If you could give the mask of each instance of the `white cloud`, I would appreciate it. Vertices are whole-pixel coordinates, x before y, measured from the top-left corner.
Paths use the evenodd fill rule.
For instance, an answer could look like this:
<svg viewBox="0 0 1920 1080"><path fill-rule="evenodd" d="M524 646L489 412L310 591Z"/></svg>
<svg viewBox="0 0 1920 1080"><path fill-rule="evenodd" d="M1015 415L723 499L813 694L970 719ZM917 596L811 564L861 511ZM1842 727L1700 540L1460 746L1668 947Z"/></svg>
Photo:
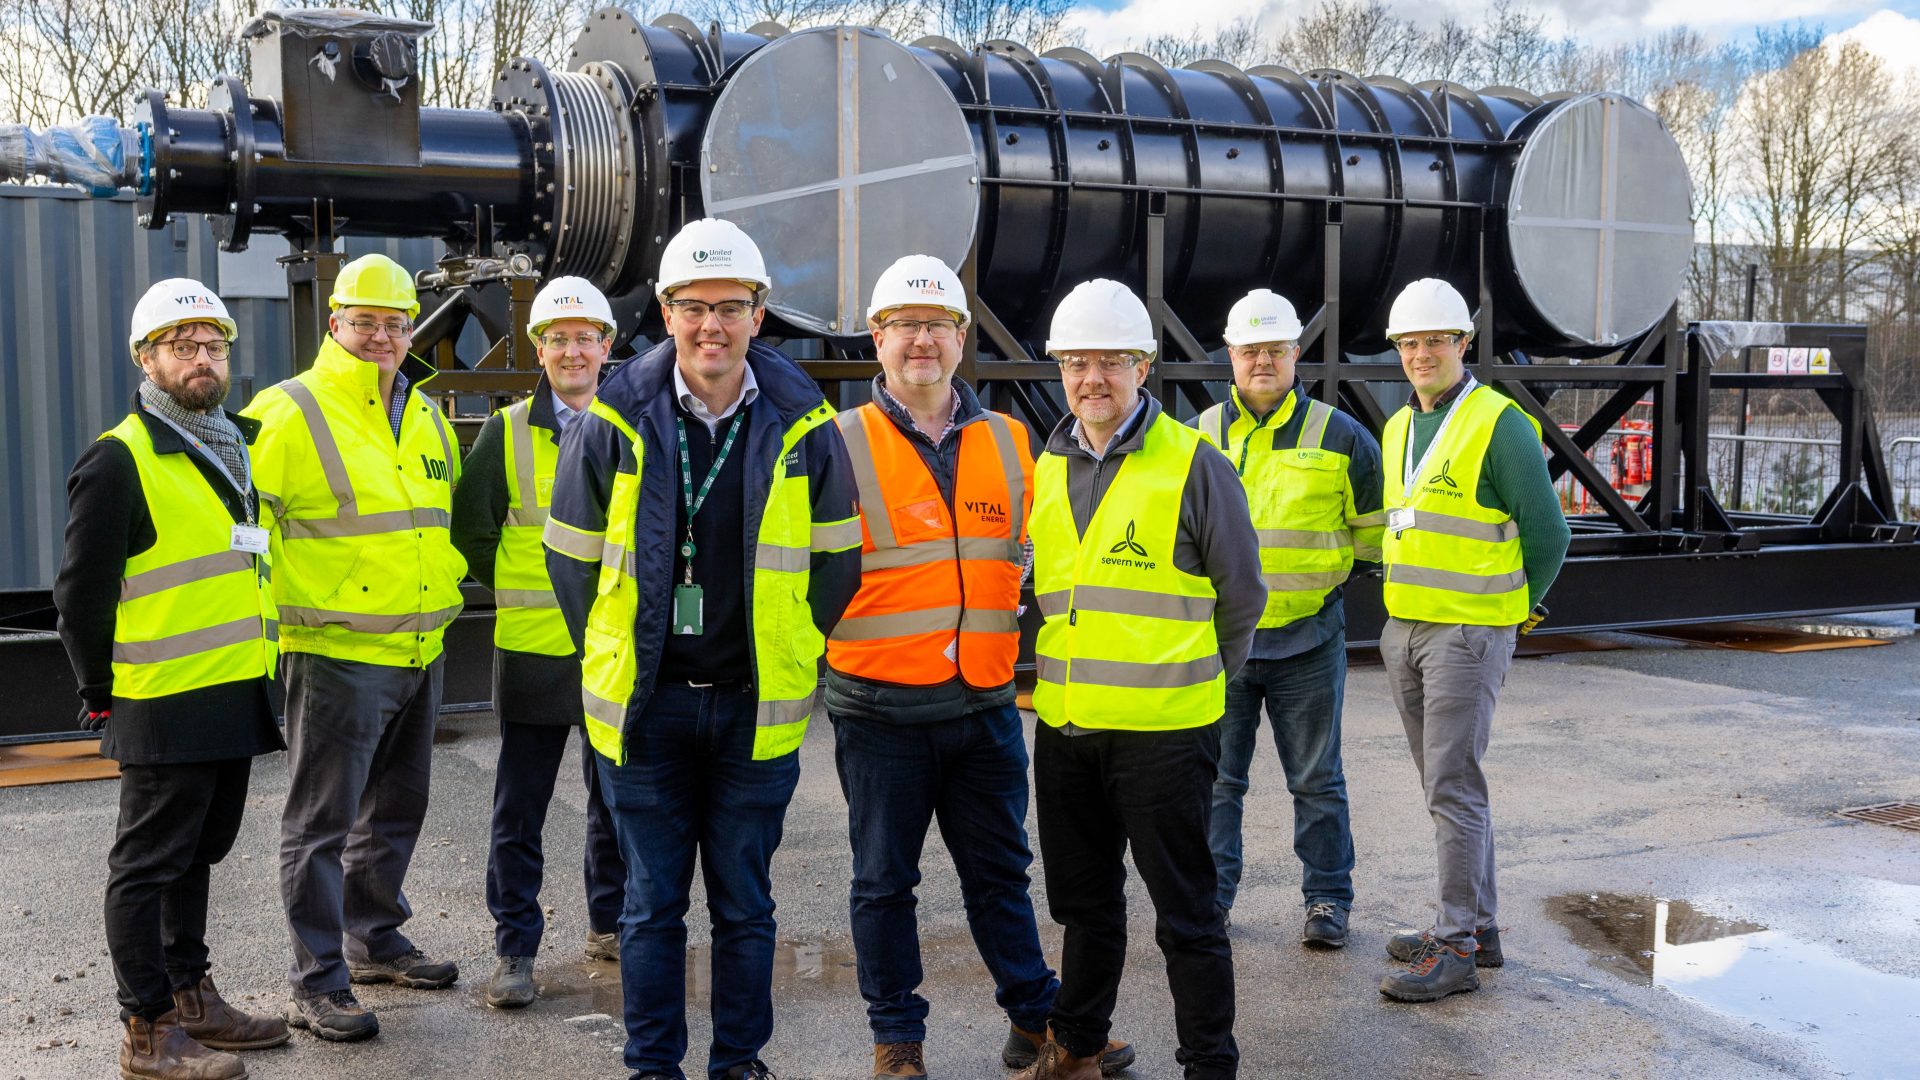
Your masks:
<svg viewBox="0 0 1920 1080"><path fill-rule="evenodd" d="M1858 42L1865 50L1886 62L1889 70L1898 74L1920 74L1920 20L1883 8L1851 28L1826 38L1826 45L1835 46L1849 42Z"/></svg>

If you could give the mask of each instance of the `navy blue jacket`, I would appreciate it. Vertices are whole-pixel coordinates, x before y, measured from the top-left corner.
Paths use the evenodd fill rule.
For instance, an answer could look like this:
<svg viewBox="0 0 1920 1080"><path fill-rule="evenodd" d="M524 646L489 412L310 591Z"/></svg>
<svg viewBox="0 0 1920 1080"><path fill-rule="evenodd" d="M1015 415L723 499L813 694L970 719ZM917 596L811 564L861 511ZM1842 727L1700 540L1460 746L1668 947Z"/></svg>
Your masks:
<svg viewBox="0 0 1920 1080"><path fill-rule="evenodd" d="M628 715L643 709L652 693L668 628L674 567L676 503L682 498L674 417L676 345L670 338L618 368L600 387L596 400L612 409L636 431L644 448L634 542L639 590L634 637L638 673ZM788 356L756 341L746 356L758 386L758 396L745 409L747 426L734 453L745 453L746 500L744 554L749 625L756 532L765 507L775 461L786 429L824 402L820 388ZM551 515L579 528L600 532L606 528L606 511L625 436L610 422L590 412L571 423L561 441L551 503ZM835 423L826 422L802 437L786 475L808 477L813 521L840 521L857 516L857 490L846 449ZM829 635L860 586L861 552L855 549L811 555L808 600L815 625ZM577 649L583 648L586 617L596 593L599 566L548 550L547 565L557 599Z"/></svg>

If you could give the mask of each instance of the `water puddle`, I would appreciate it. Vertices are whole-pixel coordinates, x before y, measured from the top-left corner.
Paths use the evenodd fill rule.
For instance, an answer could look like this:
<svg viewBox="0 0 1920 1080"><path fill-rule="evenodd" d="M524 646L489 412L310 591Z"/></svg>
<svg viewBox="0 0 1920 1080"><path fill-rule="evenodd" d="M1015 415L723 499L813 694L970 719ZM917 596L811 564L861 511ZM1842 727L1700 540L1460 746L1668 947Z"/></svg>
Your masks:
<svg viewBox="0 0 1920 1080"><path fill-rule="evenodd" d="M773 980L776 997L805 996L821 990L858 995L854 953L850 945L833 946L815 942L786 941L776 945ZM535 981L541 1001L566 1001L566 1008L609 1016L613 1027L618 1027L623 1013L620 968L615 964L582 960L557 962L544 959L535 966ZM711 949L703 944L687 948L686 991L689 1008L702 1007L711 992ZM484 996L483 982L476 987L476 997Z"/></svg>
<svg viewBox="0 0 1920 1080"><path fill-rule="evenodd" d="M1920 1077L1920 981L1876 971L1818 945L1797 940L1755 923L1703 913L1685 901L1602 893L1550 898L1547 911L1602 968L1630 982L1655 986L1752 1026L1806 1041L1841 1071L1862 1078Z"/></svg>

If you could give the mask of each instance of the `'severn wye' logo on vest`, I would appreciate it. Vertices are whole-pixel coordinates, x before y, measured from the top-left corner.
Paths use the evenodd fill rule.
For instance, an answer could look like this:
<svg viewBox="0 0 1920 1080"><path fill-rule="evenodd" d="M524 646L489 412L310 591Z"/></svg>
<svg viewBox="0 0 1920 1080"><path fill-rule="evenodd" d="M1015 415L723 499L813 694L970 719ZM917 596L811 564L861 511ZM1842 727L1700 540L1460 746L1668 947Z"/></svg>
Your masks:
<svg viewBox="0 0 1920 1080"><path fill-rule="evenodd" d="M1451 458L1443 461L1438 472L1433 476L1428 478L1424 489L1427 493L1447 496L1455 498L1464 498L1463 494L1458 490L1459 486L1450 475Z"/></svg>
<svg viewBox="0 0 1920 1080"><path fill-rule="evenodd" d="M1151 561L1149 551L1135 539L1136 521L1129 520L1126 530L1125 537L1110 547L1108 556L1102 557L1101 562L1106 565L1110 565L1147 570L1155 569L1157 564ZM1117 557L1124 553L1138 558Z"/></svg>

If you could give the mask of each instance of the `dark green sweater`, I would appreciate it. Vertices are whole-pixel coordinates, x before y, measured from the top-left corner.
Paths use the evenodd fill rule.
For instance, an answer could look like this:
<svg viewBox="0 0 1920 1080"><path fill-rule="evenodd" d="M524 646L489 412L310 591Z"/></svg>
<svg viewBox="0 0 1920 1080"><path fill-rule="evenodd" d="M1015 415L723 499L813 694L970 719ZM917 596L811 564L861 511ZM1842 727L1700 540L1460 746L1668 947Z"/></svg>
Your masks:
<svg viewBox="0 0 1920 1080"><path fill-rule="evenodd" d="M1524 570L1527 576L1530 603L1539 604L1561 568L1572 535L1550 477L1538 435L1523 412L1508 408L1497 420L1478 485L1477 500L1482 506L1509 514L1519 528ZM1458 387L1444 395L1433 411L1423 412L1414 406L1409 434L1413 459L1418 462L1448 414L1457 395ZM1388 468L1404 468L1404 462L1388 462Z"/></svg>

